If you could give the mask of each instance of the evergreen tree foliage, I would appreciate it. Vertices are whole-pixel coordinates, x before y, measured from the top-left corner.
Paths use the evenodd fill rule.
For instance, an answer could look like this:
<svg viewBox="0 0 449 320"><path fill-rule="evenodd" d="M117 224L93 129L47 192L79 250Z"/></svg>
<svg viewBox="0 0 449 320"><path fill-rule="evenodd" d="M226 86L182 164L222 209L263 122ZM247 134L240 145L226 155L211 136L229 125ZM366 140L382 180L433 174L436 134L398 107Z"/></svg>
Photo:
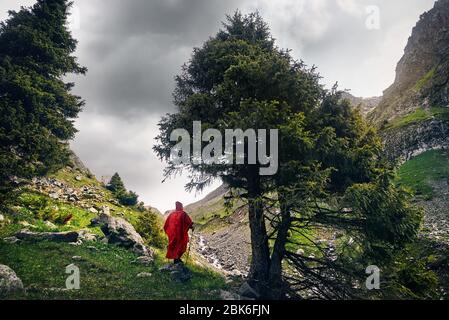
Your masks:
<svg viewBox="0 0 449 320"><path fill-rule="evenodd" d="M138 204L138 196L135 192L131 191L127 191L123 182L121 178L118 173L115 173L111 178L110 182L106 185L106 188L111 191L122 205L129 206L133 206Z"/></svg>
<svg viewBox="0 0 449 320"><path fill-rule="evenodd" d="M2 206L11 199L13 190L17 187L21 179L27 179L37 175L42 175L61 166L68 160L67 141L73 138L76 131L73 121L81 110L84 103L81 98L71 93L74 84L63 81L67 74L84 74L87 70L79 65L74 54L77 44L67 27L68 10L71 4L65 0L39 0L32 8L22 8L19 12L10 11L8 19L0 24L0 194Z"/></svg>
<svg viewBox="0 0 449 320"><path fill-rule="evenodd" d="M118 173L115 173L111 178L109 182L106 187L108 187L106 188L114 193L121 193L126 191L125 185L124 184L121 178Z"/></svg>

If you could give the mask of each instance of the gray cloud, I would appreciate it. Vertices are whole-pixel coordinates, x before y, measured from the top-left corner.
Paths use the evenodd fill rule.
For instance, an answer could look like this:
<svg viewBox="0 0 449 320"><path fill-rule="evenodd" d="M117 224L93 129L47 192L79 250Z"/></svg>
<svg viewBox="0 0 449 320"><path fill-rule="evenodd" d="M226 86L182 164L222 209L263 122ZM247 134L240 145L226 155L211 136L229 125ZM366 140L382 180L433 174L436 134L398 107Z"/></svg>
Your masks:
<svg viewBox="0 0 449 320"><path fill-rule="evenodd" d="M106 110L110 114L114 113L125 116L138 116L142 113L149 114L157 114L173 111L171 95L175 76L180 70L182 64L188 60L193 47L201 44L211 33L217 31L225 13L230 13L235 10L237 1L186 1L174 0L148 1L140 0L128 1L108 0L106 9L104 1L80 1L75 2L80 14L80 29L74 32L80 40L79 51L80 61L90 69L88 78L78 79L78 92L82 92L94 110Z"/></svg>

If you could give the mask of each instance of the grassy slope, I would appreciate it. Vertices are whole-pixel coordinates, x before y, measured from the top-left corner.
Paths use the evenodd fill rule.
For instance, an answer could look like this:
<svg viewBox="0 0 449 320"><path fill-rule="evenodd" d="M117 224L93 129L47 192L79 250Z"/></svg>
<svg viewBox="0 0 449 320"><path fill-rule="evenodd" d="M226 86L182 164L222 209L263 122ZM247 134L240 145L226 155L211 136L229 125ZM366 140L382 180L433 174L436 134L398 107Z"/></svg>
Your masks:
<svg viewBox="0 0 449 320"><path fill-rule="evenodd" d="M225 202L223 198L218 198L207 203L207 206L202 206L196 211L194 215L194 219L197 224L204 225L211 221L212 219L217 218L222 219L229 215L224 206Z"/></svg>
<svg viewBox="0 0 449 320"><path fill-rule="evenodd" d="M136 256L132 253L118 247L99 243L87 243L80 246L74 246L67 244L45 243L35 244L0 244L0 263L10 266L22 280L28 289L26 294L13 298L40 299L215 299L219 297L216 289L225 287L223 278L209 271L193 266L189 266L193 271L193 278L191 282L184 284L179 284L171 281L169 274L159 272L158 268L165 262L159 257L154 265L150 267L134 264ZM80 268L80 290L73 290L60 292L48 290L48 288L65 288L66 277L65 267L73 263ZM142 272L153 273L150 278L138 278L137 275ZM80 261L73 261L72 256L80 256L84 259ZM91 247L97 248L95 252Z"/></svg>
<svg viewBox="0 0 449 320"><path fill-rule="evenodd" d="M78 181L75 177L80 176L76 171L65 169L62 169L49 177L65 182L69 186L75 188L79 188L87 185L88 186L99 188L101 196L105 199L115 199L114 195L110 191L103 187L101 183L93 177L88 177L81 174L81 181ZM105 205L112 209L110 211L122 212L125 217L129 221L134 224L136 222L139 215L139 212L131 207L127 207L115 204L108 201L98 202L100 201L95 201L96 206L100 207Z"/></svg>
<svg viewBox="0 0 449 320"><path fill-rule="evenodd" d="M194 275L192 281L184 285L172 282L167 275L157 271L165 262L162 252L157 252L156 264L150 268L131 263L138 257L132 253L112 245L94 242L76 246L58 243L37 243L6 244L2 242L1 238L11 236L25 227L38 232L55 231L64 231L86 229L101 236L103 235L100 229L90 227L90 220L96 215L71 203L51 199L46 195L29 190L22 195L14 208L15 216L6 216L11 222L0 226L0 263L10 266L24 282L25 287L31 287L27 294L16 298L38 299L218 299L218 290L226 287L223 277L207 269L191 266ZM140 213L137 209L113 204L105 199L113 199L112 194L101 186L96 179L83 176L81 182L74 179L81 174L66 168L51 177L77 188L84 186L97 187L102 196L102 201L92 200L96 207L108 205L115 216L119 213L134 225ZM65 267L72 263L79 265L81 273L81 291L54 292L46 290L46 288L65 288ZM58 217L64 217L70 214L74 216L68 225L58 224ZM150 272L154 276L142 279L137 278L137 273ZM50 226L43 221L43 216L49 216L56 227ZM81 256L85 260L78 262L72 261L72 256ZM88 246L94 246L99 250L94 250Z"/></svg>
<svg viewBox="0 0 449 320"><path fill-rule="evenodd" d="M224 228L230 228L230 220L235 220L233 219L238 213L239 209L241 209L243 205L243 201L239 200L235 200L231 208L227 208L225 204L225 196L227 191L222 186L208 194L204 199L185 207L186 212L190 215L199 229L203 233L213 233Z"/></svg>
<svg viewBox="0 0 449 320"><path fill-rule="evenodd" d="M415 84L414 89L414 90L419 91L423 89L435 76L435 74L437 69L438 68L434 67Z"/></svg>
<svg viewBox="0 0 449 320"><path fill-rule="evenodd" d="M449 155L448 151L442 151L437 150L426 152L414 158L402 165L398 172L397 183L404 186L411 188L417 196L423 197L430 200L433 196L433 191L430 182L433 181L445 179L449 179Z"/></svg>
<svg viewBox="0 0 449 320"><path fill-rule="evenodd" d="M417 200L422 199L428 201L434 199L434 191L431 183L445 179L449 179L449 151L441 150L428 151L408 161L399 168L396 180L398 184L410 188L415 194ZM441 242L429 239L421 239L411 247L414 252L415 258L407 257L410 261L415 261L416 257L420 257L426 264L427 268L435 272L437 276L441 292L435 293L434 299L449 299L449 271L447 267L448 261L449 246ZM424 232L429 232L429 229Z"/></svg>
<svg viewBox="0 0 449 320"><path fill-rule="evenodd" d="M433 107L429 109L418 108L413 112L401 118L395 119L387 125L386 129L393 129L406 127L406 126L417 123L433 119L436 119L445 121L449 120L449 108L437 107Z"/></svg>

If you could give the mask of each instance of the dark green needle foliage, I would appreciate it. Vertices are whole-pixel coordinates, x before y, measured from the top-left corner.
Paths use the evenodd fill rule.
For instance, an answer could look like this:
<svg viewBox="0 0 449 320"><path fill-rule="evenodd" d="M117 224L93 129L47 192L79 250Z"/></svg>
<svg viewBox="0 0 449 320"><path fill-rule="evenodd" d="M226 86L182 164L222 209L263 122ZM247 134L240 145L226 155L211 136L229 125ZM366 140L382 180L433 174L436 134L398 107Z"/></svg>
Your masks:
<svg viewBox="0 0 449 320"><path fill-rule="evenodd" d="M12 192L18 185L22 179L44 174L62 166L68 159L67 141L73 138L76 131L73 122L82 108L83 100L70 92L74 84L63 81L65 76L71 74L84 74L87 70L79 65L74 54L77 42L72 36L67 26L68 10L71 3L65 0L39 0L32 8L22 8L19 12L10 11L8 19L0 24L0 198L0 202L3 206L12 196Z"/></svg>

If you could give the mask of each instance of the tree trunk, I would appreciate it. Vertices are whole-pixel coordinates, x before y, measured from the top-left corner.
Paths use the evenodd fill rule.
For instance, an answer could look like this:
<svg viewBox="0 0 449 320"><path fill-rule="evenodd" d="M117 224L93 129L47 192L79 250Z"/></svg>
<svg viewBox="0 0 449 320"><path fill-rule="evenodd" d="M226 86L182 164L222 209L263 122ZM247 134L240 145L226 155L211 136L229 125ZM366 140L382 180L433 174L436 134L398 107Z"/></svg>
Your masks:
<svg viewBox="0 0 449 320"><path fill-rule="evenodd" d="M267 290L267 286L270 261L268 239L262 203L259 197L261 196L260 181L260 177L257 171L252 171L249 176L248 183L249 220L251 235L252 256L250 272L250 280L251 284L261 295L263 298Z"/></svg>
<svg viewBox="0 0 449 320"><path fill-rule="evenodd" d="M280 222L277 228L277 236L273 248L273 252L271 257L271 261L270 265L269 274L270 298L273 299L281 299L285 297L284 283L282 277L282 262L284 258L285 254L285 247L287 240L288 236L288 232L291 226L291 219L290 212L289 208L285 205L283 205L282 196L280 202L281 202Z"/></svg>

